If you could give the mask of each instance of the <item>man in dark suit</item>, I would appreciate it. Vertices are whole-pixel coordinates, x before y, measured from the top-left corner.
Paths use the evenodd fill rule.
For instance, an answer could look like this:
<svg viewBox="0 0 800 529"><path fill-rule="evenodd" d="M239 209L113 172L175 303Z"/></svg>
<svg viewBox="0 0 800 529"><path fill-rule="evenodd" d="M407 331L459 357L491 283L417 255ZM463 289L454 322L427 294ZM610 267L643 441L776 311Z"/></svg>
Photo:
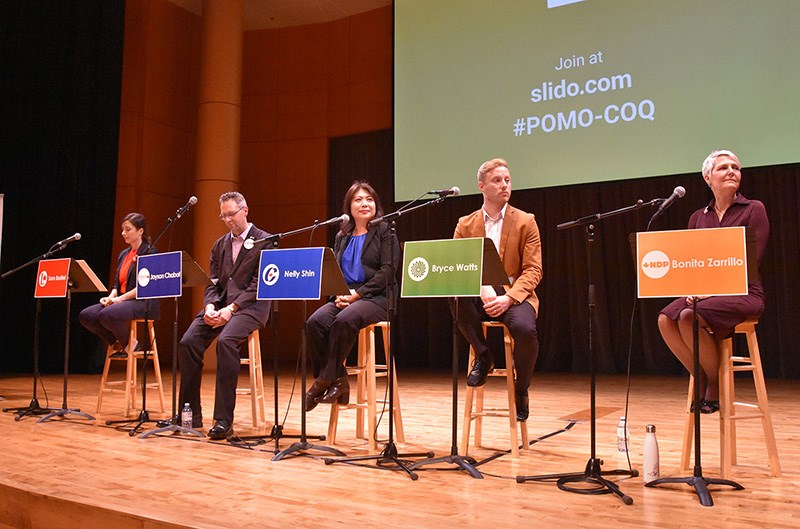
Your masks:
<svg viewBox="0 0 800 529"><path fill-rule="evenodd" d="M213 339L217 338L217 360L214 423L208 434L211 439L224 439L233 434L232 426L240 364L240 347L251 332L266 325L270 312L270 301L256 301L260 250L253 247L252 241L270 235L247 221L248 208L244 197L239 192L227 192L220 197L220 218L230 230L216 241L211 249L210 272L212 284L206 287L204 296L205 308L193 321L180 341L179 356L181 368L180 403L189 403L193 413L193 428L202 427L202 410L200 400L200 389L204 354Z"/></svg>
<svg viewBox="0 0 800 529"><path fill-rule="evenodd" d="M511 285L502 287L482 286L480 298L466 298L458 304L458 314L454 315L459 331L476 351L476 360L468 376L468 386L480 386L485 384L489 372L495 364L482 329L482 321L495 320L505 324L515 342L513 354L516 374L515 386L517 419L521 421L527 420L529 414L528 391L539 349L536 324L539 302L534 289L542 279L542 262L540 234L533 215L508 205L511 192L511 178L506 160L496 158L483 163L478 170L478 186L485 200L481 209L459 219L454 238L488 237L493 240Z"/></svg>

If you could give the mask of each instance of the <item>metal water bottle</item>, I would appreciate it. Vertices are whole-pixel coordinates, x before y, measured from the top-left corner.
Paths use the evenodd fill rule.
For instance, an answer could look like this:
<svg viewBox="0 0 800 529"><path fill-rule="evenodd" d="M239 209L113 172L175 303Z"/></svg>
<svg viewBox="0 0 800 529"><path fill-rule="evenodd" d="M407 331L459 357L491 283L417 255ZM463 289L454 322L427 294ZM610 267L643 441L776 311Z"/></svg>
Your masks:
<svg viewBox="0 0 800 529"><path fill-rule="evenodd" d="M651 424L646 426L646 433L644 442L643 459L643 479L644 483L648 483L659 478L660 474L659 463L659 451L656 436L656 427Z"/></svg>

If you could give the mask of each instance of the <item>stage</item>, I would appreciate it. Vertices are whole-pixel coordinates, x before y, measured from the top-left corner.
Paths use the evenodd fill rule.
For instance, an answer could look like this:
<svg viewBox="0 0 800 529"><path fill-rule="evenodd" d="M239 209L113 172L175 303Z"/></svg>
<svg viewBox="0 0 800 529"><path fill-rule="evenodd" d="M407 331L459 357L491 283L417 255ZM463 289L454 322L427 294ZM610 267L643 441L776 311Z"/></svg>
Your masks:
<svg viewBox="0 0 800 529"><path fill-rule="evenodd" d="M94 374L70 376L68 404L97 416L97 421L58 419L39 424L34 416L15 421L13 413L0 413L0 444L4 453L0 482L0 528L19 528L318 527L442 528L447 527L677 527L702 526L790 528L800 526L800 503L796 497L800 480L800 390L796 380L767 382L783 476L771 478L759 421L743 421L737 431L739 464L732 477L746 488L740 491L718 486L712 487L713 507L701 507L694 490L685 485L644 488L641 477L610 477L635 502L628 507L615 494L585 495L559 490L553 482L515 482L515 476L582 472L590 455L589 376L535 374L530 396L531 416L528 422L531 441L542 438L515 460L509 453L477 466L485 479L476 479L448 464L418 469L419 479L413 482L404 472L378 468L373 464L324 464L321 453L272 462L274 442L243 448L224 443L173 435L142 439L104 425L105 420L121 418L123 396L106 395L102 414L94 414L100 377ZM645 424L656 424L661 460L661 476L691 476L678 468L684 418L686 378L634 377L628 414L631 428L631 463L641 471ZM400 373L399 382L406 442L397 446L401 452L434 451L438 457L451 454L451 383L447 374ZM597 457L604 460L604 470L628 467L616 444L616 426L625 404L625 378L598 377ZM703 416L703 468L705 477L719 477L719 415ZM252 430L249 399L239 396L234 427L237 435L267 434L273 422L272 373L266 372L268 429ZM483 442L493 448L472 449L469 454L480 461L508 448L507 419L486 419ZM28 376L0 377L2 407L27 406L32 396L32 377ZM355 412L341 412L336 447L349 455L368 454L367 441L354 438ZM330 407L322 405L308 414L308 435L326 434ZM62 377L50 374L43 378L50 406L61 406ZM203 384L205 430L211 426L214 378L208 373ZM285 423L286 433L297 433L300 424L299 385ZM292 388L292 371L281 374L279 407L282 421ZM500 379L491 379L487 400L505 399ZM151 393L147 403L153 417L164 417ZM741 397L752 393L752 385L745 382L736 391ZM169 402L170 375L163 373ZM42 405L47 405L41 386L37 395ZM295 439L284 438L279 448L288 447ZM381 423L381 437L385 437L387 417Z"/></svg>

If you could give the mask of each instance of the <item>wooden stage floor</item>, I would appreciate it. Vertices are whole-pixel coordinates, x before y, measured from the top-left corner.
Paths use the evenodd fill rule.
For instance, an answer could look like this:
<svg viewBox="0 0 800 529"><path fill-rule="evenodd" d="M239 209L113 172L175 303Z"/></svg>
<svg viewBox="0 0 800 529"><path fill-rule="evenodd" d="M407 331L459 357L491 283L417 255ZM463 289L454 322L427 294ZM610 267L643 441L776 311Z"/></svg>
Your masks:
<svg viewBox="0 0 800 529"><path fill-rule="evenodd" d="M475 479L449 465L421 468L417 482L402 473L370 465L326 464L315 454L272 462L274 443L241 449L226 442L199 441L176 435L142 439L103 425L106 419L120 417L122 396L108 395L97 421L59 419L40 424L35 417L15 422L13 413L0 413L0 445L3 453L0 474L0 527L48 528L277 527L375 527L386 528L503 527L648 527L681 528L690 526L800 528L800 405L798 381L768 381L768 388L784 476L770 477L759 421L746 421L738 428L739 462L734 477L746 490L712 486L713 507L701 507L693 490L685 485L644 489L641 477L612 478L635 503L626 506L616 495L587 495L561 491L551 482L516 483L514 476L582 472L590 454L590 422L581 420L568 430L566 417L589 411L589 380L587 376L536 374L531 392L530 439L561 431L535 444L517 460L507 454L478 466L485 479ZM634 377L628 415L631 426L631 462L640 470L645 424L657 425L663 476L690 476L678 468L684 414L686 379ZM398 446L401 452L433 451L439 456L451 454L451 383L447 374L400 373L400 386L406 443ZM625 406L625 377L598 377L597 457L604 460L606 470L628 466L616 447L616 424ZM99 375L71 376L68 405L94 413ZM703 468L705 477L718 477L718 415L703 416ZM31 376L0 377L2 407L26 406L31 400ZM494 418L485 426L484 441L496 449L482 448L469 453L481 461L507 448L507 420ZM342 412L336 446L349 455L368 454L366 442L354 438L354 414ZM249 399L240 396L234 425L239 436L269 432L251 428ZM308 414L308 435L323 434L327 429L328 407L322 405ZM61 405L61 377L49 375L43 379L52 407ZM280 382L280 418L284 416L292 385L291 373L285 373ZM212 417L213 374L203 380L205 417ZM286 433L297 432L301 422L297 397L286 419ZM498 400L503 398L500 379L488 382ZM267 374L268 416L272 418L272 382ZM741 384L740 395L753 394L749 384ZM41 387L37 393L42 405L47 405ZM149 409L158 408L151 392ZM295 440L282 439L281 449Z"/></svg>

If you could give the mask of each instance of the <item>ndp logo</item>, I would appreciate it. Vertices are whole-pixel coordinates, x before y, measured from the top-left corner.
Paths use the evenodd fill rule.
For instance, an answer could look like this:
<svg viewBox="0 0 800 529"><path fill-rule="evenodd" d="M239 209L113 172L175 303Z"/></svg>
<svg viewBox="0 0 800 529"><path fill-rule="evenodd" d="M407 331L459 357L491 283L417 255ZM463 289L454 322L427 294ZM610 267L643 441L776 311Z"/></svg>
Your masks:
<svg viewBox="0 0 800 529"><path fill-rule="evenodd" d="M273 263L265 267L262 273L262 279L264 283L268 286L273 286L278 280L280 275L280 271L277 265Z"/></svg>
<svg viewBox="0 0 800 529"><path fill-rule="evenodd" d="M659 279L665 276L668 272L670 268L670 262L668 257L664 252L657 250L652 250L643 257L641 263L642 272L648 277L652 279Z"/></svg>
<svg viewBox="0 0 800 529"><path fill-rule="evenodd" d="M422 257L415 258L409 263L407 271L410 279L416 282L419 282L423 280L427 277L430 270L430 267L426 259Z"/></svg>

